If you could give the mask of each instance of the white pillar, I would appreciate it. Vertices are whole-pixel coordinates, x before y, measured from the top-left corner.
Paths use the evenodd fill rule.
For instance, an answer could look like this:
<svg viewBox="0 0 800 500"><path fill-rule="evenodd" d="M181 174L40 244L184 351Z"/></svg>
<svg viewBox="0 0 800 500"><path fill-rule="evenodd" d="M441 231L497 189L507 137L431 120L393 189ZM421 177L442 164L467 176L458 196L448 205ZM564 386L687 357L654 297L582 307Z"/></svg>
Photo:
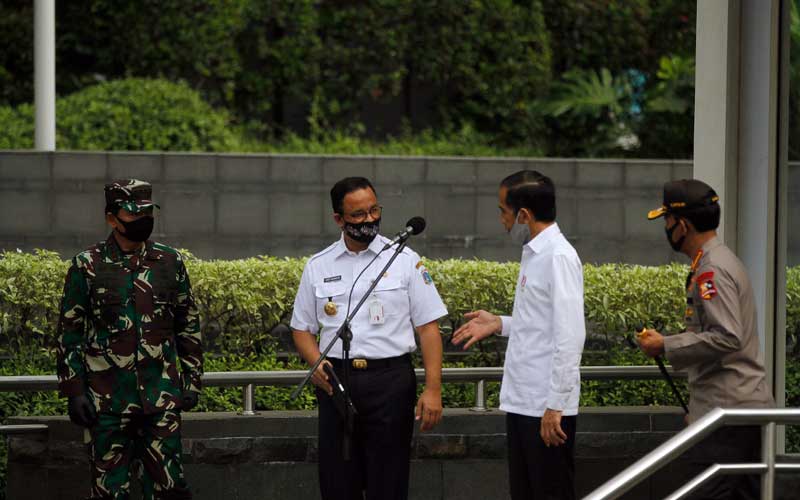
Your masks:
<svg viewBox="0 0 800 500"><path fill-rule="evenodd" d="M704 0L697 2L694 150L694 177L711 185L719 195L723 216L718 232L721 238L735 252L737 240L727 236L736 234L737 206L738 123L739 73L739 24L740 4L739 0Z"/></svg>
<svg viewBox="0 0 800 500"><path fill-rule="evenodd" d="M54 151L56 147L55 102L55 0L34 0L34 55L35 149L42 151Z"/></svg>
<svg viewBox="0 0 800 500"><path fill-rule="evenodd" d="M734 250L746 266L753 286L758 314L758 329L768 377L780 406L784 400L785 302L788 162L787 148L788 70L788 7L780 0L705 0L697 3L697 41L695 107L694 177L706 181L716 189L721 198L723 213L721 233L726 244Z"/></svg>

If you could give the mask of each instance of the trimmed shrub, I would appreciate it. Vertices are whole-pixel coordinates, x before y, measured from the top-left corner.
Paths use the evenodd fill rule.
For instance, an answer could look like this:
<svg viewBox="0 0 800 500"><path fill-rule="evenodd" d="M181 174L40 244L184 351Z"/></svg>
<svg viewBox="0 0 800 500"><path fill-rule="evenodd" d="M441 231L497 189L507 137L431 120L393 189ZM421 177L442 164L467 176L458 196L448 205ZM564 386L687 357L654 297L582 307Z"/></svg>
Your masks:
<svg viewBox="0 0 800 500"><path fill-rule="evenodd" d="M132 78L98 84L57 100L57 144L60 149L79 150L192 151L228 151L240 149L240 139L230 128L227 112L215 110L201 99L199 94L184 83L172 83L167 81ZM26 104L14 108L0 107L0 148L23 149L33 147L34 126L33 107Z"/></svg>
<svg viewBox="0 0 800 500"><path fill-rule="evenodd" d="M80 150L205 151L228 151L237 147L237 140L230 130L226 113L214 110L200 98L199 94L184 83L172 83L167 81L133 78L98 84L71 95L59 101L57 109L58 119L58 143L60 148Z"/></svg>
<svg viewBox="0 0 800 500"><path fill-rule="evenodd" d="M276 337L270 333L277 324L288 322L305 259L262 257L229 261L203 261L186 254L186 263L201 314L208 371L299 369L305 365L295 355L280 361L276 355ZM584 268L585 294L585 314L590 330L584 353L583 365L625 365L652 364L652 360L626 345L623 337L632 332L638 322L664 326L666 332L681 331L684 306L682 286L688 266L678 265L649 267L621 264L597 266L586 264ZM35 253L3 252L0 260L0 375L41 374L54 373L54 333L61 290L67 265L56 253L39 250ZM473 260L425 261L450 312L440 323L445 343L454 329L461 325L463 313L480 308L499 314L510 314L519 264ZM625 405L676 405L670 390L663 381L583 381L582 406ZM787 294L787 341L790 353L787 357L787 405L800 406L800 364L796 351L800 312L800 267L788 271ZM0 421L7 415L64 413L65 407L55 393L1 393L0 398ZM457 362L447 362L447 366L502 366L505 348L504 340L497 337L485 340ZM256 402L260 409L313 408L313 394L307 391L297 403L288 403L289 388L258 388ZM204 410L230 410L241 406L240 390L232 389L206 389L200 408ZM445 407L470 407L474 400L472 384L446 384L443 393ZM499 384L488 384L488 401L492 406L498 403Z"/></svg>

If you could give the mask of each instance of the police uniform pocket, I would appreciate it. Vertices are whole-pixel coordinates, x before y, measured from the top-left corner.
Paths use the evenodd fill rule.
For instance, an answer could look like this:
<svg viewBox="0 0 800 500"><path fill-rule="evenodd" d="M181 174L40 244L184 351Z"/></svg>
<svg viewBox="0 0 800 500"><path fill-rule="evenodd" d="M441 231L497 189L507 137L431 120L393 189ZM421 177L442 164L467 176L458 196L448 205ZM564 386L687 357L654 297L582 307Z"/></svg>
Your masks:
<svg viewBox="0 0 800 500"><path fill-rule="evenodd" d="M314 291L316 299L317 316L321 321L325 318L332 318L343 317L346 311L348 287L343 283L322 283L314 286Z"/></svg>

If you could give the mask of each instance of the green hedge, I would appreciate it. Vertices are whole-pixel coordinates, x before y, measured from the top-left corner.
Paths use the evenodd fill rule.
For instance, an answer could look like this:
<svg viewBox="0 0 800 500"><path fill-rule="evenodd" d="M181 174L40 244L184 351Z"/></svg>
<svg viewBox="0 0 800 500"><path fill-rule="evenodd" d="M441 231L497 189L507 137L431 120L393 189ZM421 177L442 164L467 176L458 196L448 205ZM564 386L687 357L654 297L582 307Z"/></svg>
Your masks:
<svg viewBox="0 0 800 500"><path fill-rule="evenodd" d="M204 261L184 252L202 317L202 326L207 350L223 354L250 355L264 353L274 327L289 320L294 296L306 259L263 257L225 261ZM663 324L668 332L682 329L683 300L682 288L687 266L677 264L655 267L622 264L592 265L587 263L584 267L585 291L585 313L593 338L602 340L610 346L620 345L623 333L630 332L639 321ZM38 250L34 253L0 252L0 348L16 352L27 346L51 348L63 278L68 264L54 252ZM478 308L508 314L511 310L518 264L475 260L450 260L427 262L450 313L441 323L445 336L461 323L464 312ZM787 339L793 356L799 354L797 338L800 328L800 267L787 269Z"/></svg>
<svg viewBox="0 0 800 500"><path fill-rule="evenodd" d="M305 259L264 257L227 261L201 261L187 253L187 264L202 317L202 328L208 356L207 371L293 369L303 367L296 357L281 361L276 356L276 340L269 332L280 323L287 323ZM624 365L653 363L636 350L629 348L622 338L640 321L665 324L665 331L680 331L684 305L681 293L687 266L679 265L652 267L619 264L598 266L585 264L585 312L590 332L584 354L584 365ZM55 252L41 251L34 253L7 252L0 254L0 357L0 375L54 373L53 344L58 305L67 265ZM445 260L426 262L450 314L440 322L445 342L462 321L462 313L478 308L505 314L510 313L519 264L469 260ZM675 404L667 387L661 381L597 382L584 381L581 405L589 406L631 404ZM789 378L794 381L800 374L797 337L800 324L800 268L789 268L787 284L787 327ZM44 414L64 412L64 406L54 393L0 394L0 419L12 414ZM505 349L501 339L489 338L467 355L448 366L500 366ZM239 408L241 395L234 389L208 389L200 409L219 410ZM288 388L258 388L256 401L260 408L280 409L288 407ZM453 407L471 406L473 397L471 385L447 385L444 393L445 405ZM786 382L789 405L800 405L800 385ZM314 405L309 392L295 407L308 408ZM497 384L490 384L489 403L497 404Z"/></svg>
<svg viewBox="0 0 800 500"><path fill-rule="evenodd" d="M227 112L215 110L203 101L200 94L183 83L137 78L130 78L95 85L57 100L57 142L60 149L75 150L198 151L228 151L241 149L241 139L230 128ZM16 108L0 107L0 149L33 148L34 111L32 106L25 104Z"/></svg>
<svg viewBox="0 0 800 500"><path fill-rule="evenodd" d="M277 358L271 330L280 323L287 323L305 259L262 257L229 261L202 261L187 254L187 264L202 317L202 326L207 352L206 371L302 369L305 365L295 356L283 361ZM684 265L649 267L619 264L596 266L584 265L585 311L590 331L583 357L583 365L636 365L653 363L621 340L641 320L664 324L667 331L680 331L684 304L682 286L687 269ZM4 252L0 257L0 375L54 374L53 335L64 276L68 265L56 253L39 250L34 253ZM462 313L478 308L505 314L510 313L519 264L468 260L427 261L426 263L450 312L441 322L444 341L462 321ZM582 381L581 406L642 405L676 405L669 389L663 381ZM789 268L787 283L787 406L800 406L800 358L797 337L800 327L800 268ZM65 403L54 392L0 393L0 422L10 415L49 415L66 413ZM308 388L296 402L289 402L290 387L261 387L256 389L255 402L258 409L314 408L313 392ZM447 366L501 366L505 347L499 338L485 340L458 362L446 362ZM197 411L233 411L241 408L241 393L239 388L206 388ZM471 407L475 396L473 384L445 384L442 394L445 407ZM498 406L499 384L489 383L487 398L489 406ZM800 434L793 428L789 429L789 450L800 450ZM0 440L0 493L4 485L5 456L4 443Z"/></svg>
<svg viewBox="0 0 800 500"><path fill-rule="evenodd" d="M208 261L197 259L187 252L186 261L201 314L203 335L207 352L222 356L256 357L265 359L274 354L275 338L270 332L281 323L288 323L294 296L306 260L263 256L244 260ZM626 347L623 337L640 321L664 325L666 331L679 331L682 327L683 300L681 291L687 266L675 264L659 267L613 264L598 266L586 264L584 268L585 290L585 311L590 333L584 358L584 364L605 364L647 362L638 353ZM6 252L0 254L0 354L35 352L44 352L53 347L57 310L67 264L56 253L40 250L34 253ZM450 314L440 322L445 339L461 323L463 312L479 308L506 315L511 311L518 264L473 260L445 260L427 262ZM791 359L798 356L797 337L800 326L800 268L789 268L787 284L787 337ZM502 340L491 339L480 344L465 358L464 362L488 366L501 365L503 352Z"/></svg>

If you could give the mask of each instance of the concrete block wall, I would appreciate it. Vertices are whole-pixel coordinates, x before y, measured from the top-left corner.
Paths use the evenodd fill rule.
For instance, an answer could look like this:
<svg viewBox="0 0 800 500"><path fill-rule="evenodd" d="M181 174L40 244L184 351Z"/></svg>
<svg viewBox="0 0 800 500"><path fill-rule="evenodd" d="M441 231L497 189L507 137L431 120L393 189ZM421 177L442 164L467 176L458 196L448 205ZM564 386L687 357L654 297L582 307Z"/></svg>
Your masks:
<svg viewBox="0 0 800 500"><path fill-rule="evenodd" d="M155 199L160 205L155 231L155 238L204 258L230 259L257 255L296 256L314 254L340 235L331 215L329 191L333 183L345 176L362 175L372 179L384 209L383 234L392 235L413 215L425 216L428 229L410 242L413 249L430 258L479 258L506 261L520 258L498 221L497 186L503 177L522 168L536 169L553 178L557 188L558 222L585 262L625 262L641 264L661 264L677 258L664 243L662 223L646 221L645 212L660 203L662 182L692 176L692 162L665 160L620 160L338 156L66 152L48 153L0 151L0 248L30 250L40 247L58 251L66 258L108 235L103 216L103 185L109 180L131 176L153 182ZM800 215L800 180L793 174L790 209L795 221ZM791 236L791 261L798 262L800 236Z"/></svg>
<svg viewBox="0 0 800 500"><path fill-rule="evenodd" d="M242 416L231 413L188 413L183 416L183 461L187 478L195 499L239 499L268 498L274 500L319 499L317 467L318 456L316 411L264 411L254 416ZM507 455L504 414L497 410L481 414L461 409L446 409L442 423L429 433L415 432L412 444L409 496L412 500L467 500L508 498ZM580 409L575 448L575 493L581 498L668 439L683 427L680 409L671 407L613 407ZM87 493L90 471L82 431L65 417L12 417L10 424L34 423L48 425L47 434L23 434L9 437L6 498L18 500L33 499L80 498ZM690 450L624 495L623 500L654 500L664 498L699 472L691 465L695 454ZM800 481L797 474L777 474L775 500L795 498ZM778 456L777 463L797 462L796 457ZM131 489L138 490L138 481L133 480Z"/></svg>

